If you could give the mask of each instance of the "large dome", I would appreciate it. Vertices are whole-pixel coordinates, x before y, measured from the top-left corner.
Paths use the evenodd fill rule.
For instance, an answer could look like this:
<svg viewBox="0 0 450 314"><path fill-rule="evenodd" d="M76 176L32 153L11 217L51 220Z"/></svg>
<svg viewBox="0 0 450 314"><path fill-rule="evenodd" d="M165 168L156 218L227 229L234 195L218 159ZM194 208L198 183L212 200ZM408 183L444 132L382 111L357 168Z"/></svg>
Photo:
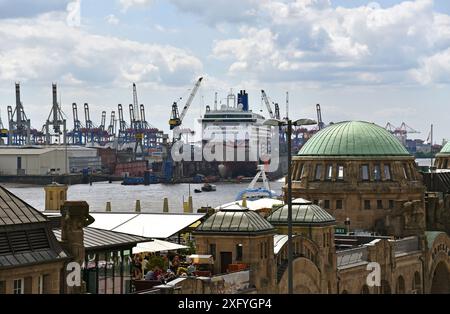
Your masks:
<svg viewBox="0 0 450 314"><path fill-rule="evenodd" d="M439 155L443 154L441 155L450 155L450 142L448 142L442 149L439 154Z"/></svg>
<svg viewBox="0 0 450 314"><path fill-rule="evenodd" d="M334 124L322 130L312 137L302 148L298 154L300 156L411 156L404 146L400 142L400 141L385 129L373 123L358 121L351 121L349 122L342 122Z"/></svg>

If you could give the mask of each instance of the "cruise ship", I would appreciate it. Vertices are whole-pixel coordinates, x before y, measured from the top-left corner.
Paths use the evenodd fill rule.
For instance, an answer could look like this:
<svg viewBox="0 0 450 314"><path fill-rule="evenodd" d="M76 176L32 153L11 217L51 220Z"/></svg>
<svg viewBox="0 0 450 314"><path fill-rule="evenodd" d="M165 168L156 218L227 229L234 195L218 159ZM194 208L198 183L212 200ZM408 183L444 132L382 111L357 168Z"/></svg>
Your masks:
<svg viewBox="0 0 450 314"><path fill-rule="evenodd" d="M282 139L276 146L278 149L273 149L274 139L274 135L273 130L264 125L265 117L249 109L248 95L245 90L241 90L237 95L231 93L227 96L225 104L218 105L216 100L213 108L207 106L206 111L203 117L199 119L201 125L202 135L202 146L210 145L211 150L207 150L216 153L211 146L220 147L227 153L217 155L224 155L218 166L220 175L223 177L253 176L257 173L258 165L265 164L271 169L270 163L275 159L270 158L271 154L279 156L278 150L282 144ZM268 170L270 177L281 176L285 167L278 166L278 159L282 164L286 158L276 158L277 166L275 170Z"/></svg>

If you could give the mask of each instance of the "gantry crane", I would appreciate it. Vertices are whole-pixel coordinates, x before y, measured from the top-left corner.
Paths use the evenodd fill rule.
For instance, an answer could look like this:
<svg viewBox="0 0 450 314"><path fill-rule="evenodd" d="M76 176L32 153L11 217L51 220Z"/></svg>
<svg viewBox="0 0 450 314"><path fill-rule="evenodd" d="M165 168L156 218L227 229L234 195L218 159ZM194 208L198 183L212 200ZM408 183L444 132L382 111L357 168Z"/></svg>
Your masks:
<svg viewBox="0 0 450 314"><path fill-rule="evenodd" d="M64 145L66 142L66 135L67 131L66 126L66 119L65 119L60 105L57 100L57 86L54 82L52 85L52 100L53 98L52 108L44 126L43 127L43 132L45 132L45 140L46 144L52 144L52 138L55 138L56 142L60 144L60 140L62 135ZM50 129L51 125L53 128L53 133Z"/></svg>
<svg viewBox="0 0 450 314"><path fill-rule="evenodd" d="M317 121L318 129L321 130L325 127L325 125L322 119L322 115L321 108L320 104L318 104L316 105L317 115Z"/></svg>

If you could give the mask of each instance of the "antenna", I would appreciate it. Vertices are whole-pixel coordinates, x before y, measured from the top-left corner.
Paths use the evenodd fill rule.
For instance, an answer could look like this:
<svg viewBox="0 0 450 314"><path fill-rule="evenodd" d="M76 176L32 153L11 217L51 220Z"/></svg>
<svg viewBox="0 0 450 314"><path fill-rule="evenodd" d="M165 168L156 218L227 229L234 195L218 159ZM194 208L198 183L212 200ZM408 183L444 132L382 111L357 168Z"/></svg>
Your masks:
<svg viewBox="0 0 450 314"><path fill-rule="evenodd" d="M286 95L286 120L290 119L289 118L289 93L287 90Z"/></svg>

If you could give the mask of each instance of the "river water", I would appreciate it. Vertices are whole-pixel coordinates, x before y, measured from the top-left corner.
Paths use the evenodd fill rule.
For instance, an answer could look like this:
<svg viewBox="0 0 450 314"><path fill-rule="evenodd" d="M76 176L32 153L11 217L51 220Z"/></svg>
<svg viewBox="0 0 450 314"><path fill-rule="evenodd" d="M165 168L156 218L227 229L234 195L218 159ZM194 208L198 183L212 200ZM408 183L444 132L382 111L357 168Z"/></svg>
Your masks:
<svg viewBox="0 0 450 314"><path fill-rule="evenodd" d="M106 182L99 182L92 185L74 185L69 187L68 192L68 200L75 201L88 201L91 211L105 211L107 201L111 202L113 212L127 212L134 211L135 207L135 201L140 199L142 212L162 212L163 206L163 200L166 196L169 200L169 206L170 212L183 212L183 198L187 200L190 188L193 198L194 212L199 208L203 206L209 206L216 207L226 203L234 201L239 192L248 187L248 183L216 183L217 191L213 192L194 193L194 189L200 189L202 184L182 184L172 185L156 184L148 186L124 186L119 182L108 183ZM43 210L45 205L45 196L43 187L8 185L4 186L12 192L37 209ZM281 193L282 182L270 182L271 189Z"/></svg>

